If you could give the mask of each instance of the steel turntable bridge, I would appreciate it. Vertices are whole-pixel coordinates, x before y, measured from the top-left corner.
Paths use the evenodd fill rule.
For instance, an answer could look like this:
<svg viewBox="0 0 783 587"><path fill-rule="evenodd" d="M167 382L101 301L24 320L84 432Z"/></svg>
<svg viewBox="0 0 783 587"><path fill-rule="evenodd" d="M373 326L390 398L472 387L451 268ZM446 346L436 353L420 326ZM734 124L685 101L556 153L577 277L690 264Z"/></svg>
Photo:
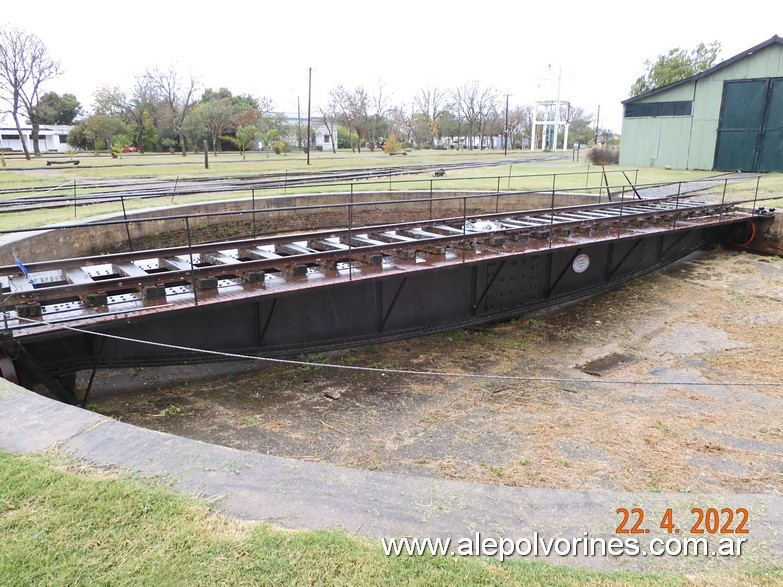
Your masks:
<svg viewBox="0 0 783 587"><path fill-rule="evenodd" d="M163 365L210 360L191 348L246 355L280 356L401 338L501 319L595 295L676 260L734 230L743 241L764 216L763 210L743 209L723 198L698 198L681 191L645 198L636 189L621 200L527 210L468 213L470 197L453 198L463 213L413 221L353 226L353 207L348 207L348 225L332 229L284 233L240 240L192 244L165 248L29 263L24 274L18 264L0 267L2 299L3 374L29 387L42 383L63 402L81 403L74 390L76 371L111 367ZM172 345L168 350L141 344L140 340Z"/></svg>

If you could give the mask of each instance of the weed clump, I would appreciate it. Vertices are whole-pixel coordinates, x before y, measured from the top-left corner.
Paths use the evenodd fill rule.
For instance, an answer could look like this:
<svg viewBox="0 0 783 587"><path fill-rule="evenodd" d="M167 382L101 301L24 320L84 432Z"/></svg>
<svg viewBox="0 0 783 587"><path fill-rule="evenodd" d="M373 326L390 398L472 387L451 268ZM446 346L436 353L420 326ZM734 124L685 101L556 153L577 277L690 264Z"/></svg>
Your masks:
<svg viewBox="0 0 783 587"><path fill-rule="evenodd" d="M619 164L619 148L609 145L597 144L587 150L586 155L587 160L594 165L602 165Z"/></svg>

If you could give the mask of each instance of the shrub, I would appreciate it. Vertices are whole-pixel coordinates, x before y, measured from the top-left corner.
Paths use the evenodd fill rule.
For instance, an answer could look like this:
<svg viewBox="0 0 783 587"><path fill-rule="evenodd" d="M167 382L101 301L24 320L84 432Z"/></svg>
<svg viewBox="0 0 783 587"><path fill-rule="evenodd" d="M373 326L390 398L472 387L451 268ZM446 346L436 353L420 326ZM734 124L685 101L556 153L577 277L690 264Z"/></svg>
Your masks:
<svg viewBox="0 0 783 587"><path fill-rule="evenodd" d="M392 154L397 153L401 151L403 147L396 134L392 133L387 138L383 145L383 151L388 154Z"/></svg>
<svg viewBox="0 0 783 587"><path fill-rule="evenodd" d="M602 165L619 164L619 148L607 145L598 144L588 149L585 156L593 165Z"/></svg>
<svg viewBox="0 0 783 587"><path fill-rule="evenodd" d="M111 157L115 159L120 158L122 154L122 150L125 145L122 141L115 141L110 147L110 151Z"/></svg>

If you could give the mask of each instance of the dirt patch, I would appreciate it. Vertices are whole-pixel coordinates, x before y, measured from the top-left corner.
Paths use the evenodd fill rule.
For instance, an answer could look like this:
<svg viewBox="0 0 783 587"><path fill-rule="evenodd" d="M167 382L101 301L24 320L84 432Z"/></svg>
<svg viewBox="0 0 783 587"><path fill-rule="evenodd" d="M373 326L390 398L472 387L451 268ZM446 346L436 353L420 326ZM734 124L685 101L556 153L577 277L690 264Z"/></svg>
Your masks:
<svg viewBox="0 0 783 587"><path fill-rule="evenodd" d="M632 355L614 352L590 361L582 365L578 366L579 370L590 375L603 376L618 368L636 360Z"/></svg>
<svg viewBox="0 0 783 587"><path fill-rule="evenodd" d="M713 250L622 289L542 318L529 318L471 331L463 330L327 355L309 356L308 360L382 368L531 377L529 381L420 376L307 367L242 365L236 374L229 367L209 366L99 374L93 392L95 410L143 426L242 449L357 467L515 486L640 491L725 492L780 492L783 485L783 387L761 386L758 382L783 382L783 300L783 259ZM600 378L581 371L598 360Z"/></svg>

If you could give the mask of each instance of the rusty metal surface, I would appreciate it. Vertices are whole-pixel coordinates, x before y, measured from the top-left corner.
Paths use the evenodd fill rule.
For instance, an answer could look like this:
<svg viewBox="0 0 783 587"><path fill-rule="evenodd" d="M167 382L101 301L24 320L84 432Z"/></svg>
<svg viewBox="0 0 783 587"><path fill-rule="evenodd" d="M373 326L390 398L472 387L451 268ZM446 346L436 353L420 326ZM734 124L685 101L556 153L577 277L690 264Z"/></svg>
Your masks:
<svg viewBox="0 0 783 587"><path fill-rule="evenodd" d="M0 280L4 296L2 327L16 338L52 331L60 323L87 325L192 307L198 305L209 305L349 282L434 269L457 264L579 246L588 243L636 238L647 235L736 223L752 217L727 204L707 203L668 197L649 199L443 218L293 234L283 234L263 238L124 253L29 264L31 284L16 265L0 267Z"/></svg>

